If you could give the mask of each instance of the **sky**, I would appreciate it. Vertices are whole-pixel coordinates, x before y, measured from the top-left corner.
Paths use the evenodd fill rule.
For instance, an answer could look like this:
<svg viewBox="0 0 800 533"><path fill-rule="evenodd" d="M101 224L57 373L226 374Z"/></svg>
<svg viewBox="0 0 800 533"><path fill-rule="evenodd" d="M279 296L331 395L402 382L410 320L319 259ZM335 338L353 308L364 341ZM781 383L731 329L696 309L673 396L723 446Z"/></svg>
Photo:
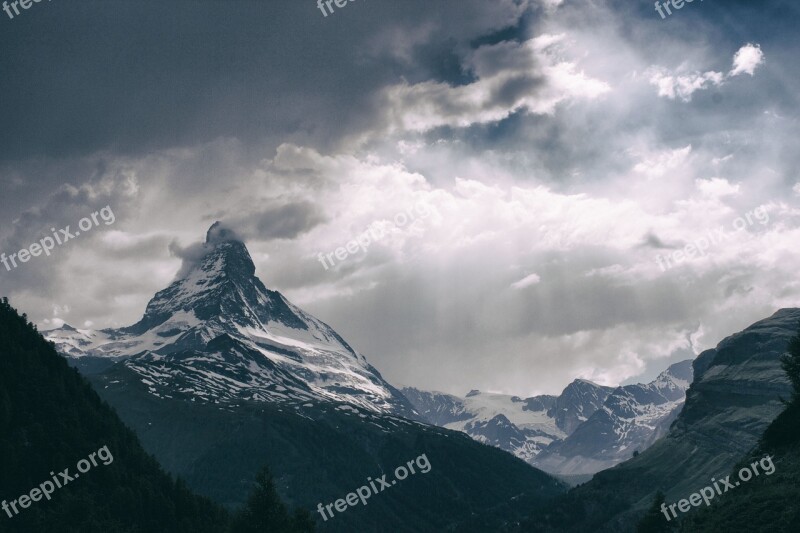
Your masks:
<svg viewBox="0 0 800 533"><path fill-rule="evenodd" d="M707 1L690 3L662 18L649 0L355 0L324 15L313 0L80 0L37 3L12 19L0 11L0 253L14 253L108 208L79 235L11 269L0 264L0 292L44 330L67 323L82 328L119 327L137 322L152 295L172 282L192 249L217 219L244 238L264 283L333 327L393 384L464 395L470 389L521 395L557 393L576 377L610 385L651 380L669 364L692 357L780 308L800 306L800 248L799 123L798 7L790 1Z"/></svg>

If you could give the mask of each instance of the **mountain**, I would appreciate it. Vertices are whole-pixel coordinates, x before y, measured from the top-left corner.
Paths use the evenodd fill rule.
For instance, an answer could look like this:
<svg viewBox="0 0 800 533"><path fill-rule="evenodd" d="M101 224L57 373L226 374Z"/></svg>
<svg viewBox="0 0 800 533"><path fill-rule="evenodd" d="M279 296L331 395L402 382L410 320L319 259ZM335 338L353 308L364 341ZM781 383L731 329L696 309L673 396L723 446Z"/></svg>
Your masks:
<svg viewBox="0 0 800 533"><path fill-rule="evenodd" d="M466 408L464 399L455 396L437 392L428 392L409 387L405 387L400 389L423 419L432 424L443 427L451 423L474 419L475 415Z"/></svg>
<svg viewBox="0 0 800 533"><path fill-rule="evenodd" d="M762 469L762 475L755 476L732 491L724 493L724 498L716 498L710 507L699 508L682 523L681 531L688 533L714 533L720 531L735 533L788 533L800 531L800 508L797 504L800 499L800 486L797 481L800 477L800 398L796 398L767 428L758 446L730 471L731 479L738 479L738 472L756 462L767 467Z"/></svg>
<svg viewBox="0 0 800 533"><path fill-rule="evenodd" d="M693 363L694 381L687 392L685 404L666 436L635 457L610 469L598 473L588 482L574 489L562 499L532 510L530 518L517 530L535 532L578 532L582 531L615 532L632 532L637 522L651 504L657 491L664 492L667 502L675 502L707 486L712 478L721 479L756 446L765 430L785 408L780 398L790 398L792 388L779 362L800 322L800 308L783 309L720 342L716 348L703 352Z"/></svg>
<svg viewBox="0 0 800 533"><path fill-rule="evenodd" d="M541 397L538 402L533 399L523 400L518 397L472 391L463 398L436 392L426 392L411 388L402 388L403 392L423 418L437 425L466 433L479 442L503 449L527 461L553 440L562 438L566 435L557 426L555 418L547 412L554 404L554 397Z"/></svg>
<svg viewBox="0 0 800 533"><path fill-rule="evenodd" d="M568 385L556 399L554 404L548 411L548 416L553 416L558 427L568 435L572 433L575 429L602 406L605 400L612 391L611 387L600 386L584 379L577 379Z"/></svg>
<svg viewBox="0 0 800 533"><path fill-rule="evenodd" d="M220 507L189 492L183 483L173 481L143 449L135 436L91 388L89 384L56 353L52 346L3 299L0 303L0 473L0 500L14 503L7 512L0 511L0 532L49 532L126 533L199 532L218 533L226 530L227 515ZM57 474L58 486L52 484L53 473L63 471L67 477ZM21 496L30 494L32 499L24 508Z"/></svg>
<svg viewBox="0 0 800 533"><path fill-rule="evenodd" d="M63 327L47 333L61 352L88 377L98 392L136 432L145 447L173 474L182 476L193 490L233 509L243 504L258 472L265 464L274 475L276 491L292 505L310 510L336 501L385 473L391 481L396 468L425 453L432 468L423 475L414 475L370 499L368 503L325 520L313 510L320 532L383 532L389 524L393 532L419 533L453 531L474 518L480 509L496 509L509 522L523 518L530 504L546 501L566 491L566 486L549 475L500 450L479 443L463 434L423 423L407 399L381 377L380 373L328 326L293 305L278 292L267 289L255 275L255 268L244 244L231 233L215 223L168 288L155 294L139 323L122 329L94 331Z"/></svg>
<svg viewBox="0 0 800 533"><path fill-rule="evenodd" d="M649 384L637 384L618 387L606 398L602 406L563 440L554 442L534 458L532 464L546 471L566 475L579 475L592 474L613 466L629 458L634 451L643 451L667 433L669 426L683 406L687 389L692 381L693 372L691 359L672 365Z"/></svg>
<svg viewBox="0 0 800 533"><path fill-rule="evenodd" d="M300 405L319 401L349 404L370 411L414 418L418 417L404 396L385 381L377 370L343 340L332 328L293 305L280 292L268 290L255 275L255 267L245 245L230 231L215 223L209 230L195 262L187 264L178 279L151 299L141 320L129 327L96 331L75 329L68 325L47 332L48 339L80 368L89 372L106 370L112 362L120 361L146 384L152 395L183 398L192 401L222 403L243 399Z"/></svg>
<svg viewBox="0 0 800 533"><path fill-rule="evenodd" d="M514 396L483 393L474 389L463 398L446 394L407 388L400 389L421 416L433 424L464 432L480 442L501 448L546 471L570 479L580 479L626 460L634 450L644 450L664 434L684 402L685 392L692 379L691 360L673 365L649 384L629 385L615 388L601 386L580 378L569 384L559 396L542 395L524 399Z"/></svg>

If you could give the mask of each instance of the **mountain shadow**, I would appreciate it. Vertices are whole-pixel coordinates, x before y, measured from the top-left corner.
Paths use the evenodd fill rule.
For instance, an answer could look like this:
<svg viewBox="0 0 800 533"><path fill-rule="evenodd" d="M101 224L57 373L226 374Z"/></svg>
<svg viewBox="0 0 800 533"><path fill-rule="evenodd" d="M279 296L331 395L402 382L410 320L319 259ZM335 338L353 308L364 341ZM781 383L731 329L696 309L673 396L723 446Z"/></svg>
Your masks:
<svg viewBox="0 0 800 533"><path fill-rule="evenodd" d="M794 387L793 395L786 408L767 428L758 446L732 469L730 479L737 479L737 473L757 461L775 465L770 475L770 468L712 501L709 507L702 506L682 522L681 531L685 533L712 533L720 531L735 533L787 533L800 531L800 457L800 331L789 343L789 353L783 358L783 367ZM769 455L769 461L764 460Z"/></svg>
<svg viewBox="0 0 800 533"><path fill-rule="evenodd" d="M4 298L0 302L0 500L0 531L11 533L217 533L228 531L230 517L224 509L210 500L193 494L182 481L174 481L141 446L137 438L119 419L111 408L95 393L90 384L57 353L52 344L44 340L25 315L20 316ZM259 498L259 494L270 494L266 474L262 474L264 483L256 487L249 505L238 514L233 524L232 533L251 531L246 526L255 519L273 533L305 533L314 530L308 527L309 518L301 514L288 521L273 518L289 514L277 498Z"/></svg>
<svg viewBox="0 0 800 533"><path fill-rule="evenodd" d="M707 486L712 478L724 476L756 446L767 428L786 409L781 400L791 394L792 386L782 368L781 359L800 322L800 308L781 309L780 311L721 341L717 347L701 353L694 362L694 380L688 391L685 404L666 436L638 455L615 467L598 473L588 482L571 490L566 496L548 504L532 507L528 518L508 531L552 533L593 531L623 533L633 532L652 506L656 493L663 493L667 502L676 502Z"/></svg>

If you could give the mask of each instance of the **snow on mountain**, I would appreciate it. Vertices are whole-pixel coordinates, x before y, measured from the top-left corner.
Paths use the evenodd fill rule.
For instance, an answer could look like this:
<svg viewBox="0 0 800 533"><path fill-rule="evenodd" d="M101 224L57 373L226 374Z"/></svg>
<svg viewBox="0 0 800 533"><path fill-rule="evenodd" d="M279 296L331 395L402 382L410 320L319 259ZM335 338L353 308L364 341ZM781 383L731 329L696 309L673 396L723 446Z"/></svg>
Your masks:
<svg viewBox="0 0 800 533"><path fill-rule="evenodd" d="M637 384L618 387L606 399L603 406L582 423L564 440L552 444L533 460L532 464L547 471L564 475L585 475L609 468L629 458L634 451L642 451L666 433L672 420L676 417L683 405L686 392L692 380L692 360L686 360L672 365L649 384Z"/></svg>
<svg viewBox="0 0 800 533"><path fill-rule="evenodd" d="M538 396L525 399L513 396L472 391L463 398L446 394L407 388L401 390L424 419L436 425L465 432L478 441L504 449L538 467L555 474L577 475L595 472L614 465L629 457L634 450L643 450L665 434L683 404L685 393L692 380L692 361L685 361L671 366L650 383L613 388L601 386L579 378L568 385L559 396Z"/></svg>
<svg viewBox="0 0 800 533"><path fill-rule="evenodd" d="M122 360L124 365L135 373L154 395L181 396L197 401L222 402L232 400L289 401L296 403L319 401L348 403L371 411L417 418L406 398L384 380L379 372L327 325L292 304L278 292L267 289L255 275L255 266L244 244L216 222L209 230L196 261L185 264L177 279L151 299L141 320L130 327L97 331L75 329L67 325L44 333L61 353L76 362L86 359Z"/></svg>
<svg viewBox="0 0 800 533"><path fill-rule="evenodd" d="M465 432L477 440L502 448L525 460L532 458L543 448L555 440L567 436L558 426L556 420L546 409L531 409L527 401L515 396L470 391L463 400L464 410L471 414L471 418L448 423L443 427ZM546 407L545 402L540 407Z"/></svg>
<svg viewBox="0 0 800 533"><path fill-rule="evenodd" d="M585 380L577 380L565 388L560 396L543 395L524 399L516 396L471 391L463 398L436 392L427 392L405 387L403 392L423 418L434 424L447 428L465 432L477 440L503 449L529 462L551 443L565 439L569 433L563 428L571 428L590 415L602 405L604 399L614 389L600 386Z"/></svg>

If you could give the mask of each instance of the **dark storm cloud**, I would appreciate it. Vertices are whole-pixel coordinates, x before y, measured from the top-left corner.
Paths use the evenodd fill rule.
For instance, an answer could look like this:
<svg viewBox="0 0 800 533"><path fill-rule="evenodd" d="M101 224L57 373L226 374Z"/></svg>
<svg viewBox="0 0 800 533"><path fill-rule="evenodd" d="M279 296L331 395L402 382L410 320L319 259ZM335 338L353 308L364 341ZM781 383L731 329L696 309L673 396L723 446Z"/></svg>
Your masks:
<svg viewBox="0 0 800 533"><path fill-rule="evenodd" d="M788 3L695 3L663 22L647 2L564 2L556 9L523 11L520 0L358 0L324 19L313 0L82 1L42 3L15 21L0 21L0 121L1 243L28 244L46 216L68 224L106 202L114 207L120 229L63 250L65 260L32 263L3 289L21 298L31 316L63 318L74 324L123 325L137 320L150 296L204 253L203 236L213 221L223 220L245 238L264 281L333 326L393 380L455 392L490 386L523 394L533 386L560 388L579 374L615 383L640 371L641 365L686 348L688 334L708 345L772 311L778 294L791 305L797 291L788 216L777 217L768 246L742 232L740 244L715 250L714 265L702 260L662 274L655 262L657 249L696 239L695 233L729 222L727 209L743 213L759 202L788 201L800 156L791 141L798 135L796 38ZM419 196L443 213L418 235L397 233L331 269L323 268L316 255L333 249ZM766 58L753 77L745 74L692 93L690 101L661 97L646 75L649 68L728 73L734 53L747 43L759 43ZM121 208L130 202L129 187L118 185L73 198L52 195L65 182L99 184L140 183L135 212ZM585 98L595 79L609 87L598 99ZM394 89L394 106L381 106Z"/></svg>
<svg viewBox="0 0 800 533"><path fill-rule="evenodd" d="M269 241L277 239L294 239L328 220L321 206L309 201L294 201L282 199L273 199L266 202L259 200L247 206L241 205L236 209L224 210L204 216L205 219L218 218L224 218L228 228L235 228L234 233L239 240L248 240Z"/></svg>
<svg viewBox="0 0 800 533"><path fill-rule="evenodd" d="M518 9L508 0L494 6L451 0L431 4L421 0L360 2L324 18L313 1L279 0L262 1L174 0L169 2L113 0L49 3L12 20L0 20L0 72L0 112L4 126L0 132L0 161L40 156L60 157L106 149L127 153L178 145L189 145L223 136L251 139L296 140L324 145L336 142L344 133L364 127L369 119L371 93L397 77L451 79L460 76L456 52L471 40L515 23L515 17L502 12ZM409 53L401 68L397 50L406 48Z"/></svg>
<svg viewBox="0 0 800 533"><path fill-rule="evenodd" d="M277 239L291 239L312 229L326 220L319 207L307 202L276 206L257 215L256 222L256 230L258 237L264 240Z"/></svg>

